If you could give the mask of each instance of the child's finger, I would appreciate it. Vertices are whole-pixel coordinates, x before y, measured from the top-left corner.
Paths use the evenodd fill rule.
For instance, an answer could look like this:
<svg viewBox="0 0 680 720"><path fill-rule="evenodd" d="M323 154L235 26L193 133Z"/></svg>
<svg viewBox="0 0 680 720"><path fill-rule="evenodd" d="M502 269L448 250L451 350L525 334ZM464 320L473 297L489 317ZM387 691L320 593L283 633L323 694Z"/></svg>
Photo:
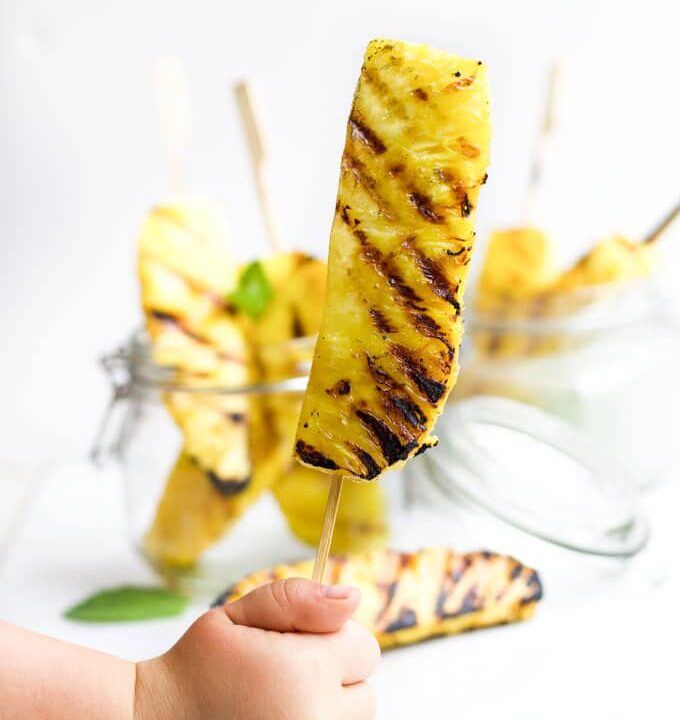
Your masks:
<svg viewBox="0 0 680 720"><path fill-rule="evenodd" d="M332 716L338 720L374 720L376 716L376 700L374 688L368 682L361 682L341 689L338 699L334 704L334 709L337 713Z"/></svg>
<svg viewBox="0 0 680 720"><path fill-rule="evenodd" d="M235 624L282 632L330 633L338 631L354 612L360 601L360 593L357 588L337 586L325 586L308 580L293 578L261 586L242 598L224 606L227 617Z"/></svg>
<svg viewBox="0 0 680 720"><path fill-rule="evenodd" d="M350 620L338 633L331 638L322 640L331 644L330 653L338 668L343 685L351 685L366 680L377 668L380 658L380 651L378 643L374 636L358 623Z"/></svg>

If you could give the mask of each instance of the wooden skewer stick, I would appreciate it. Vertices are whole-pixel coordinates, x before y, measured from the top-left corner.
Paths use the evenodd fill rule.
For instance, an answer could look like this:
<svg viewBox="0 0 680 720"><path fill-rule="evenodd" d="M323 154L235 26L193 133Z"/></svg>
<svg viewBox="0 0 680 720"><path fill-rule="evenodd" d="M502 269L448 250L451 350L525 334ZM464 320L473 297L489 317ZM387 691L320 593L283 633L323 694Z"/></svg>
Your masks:
<svg viewBox="0 0 680 720"><path fill-rule="evenodd" d="M667 229L675 220L680 213L680 203L679 201L650 232L646 236L643 240L643 244L647 245L655 242Z"/></svg>
<svg viewBox="0 0 680 720"><path fill-rule="evenodd" d="M330 550L342 490L343 478L341 475L334 475L331 480L320 540L313 570L312 580L323 584L324 579L325 569Z"/></svg>
<svg viewBox="0 0 680 720"><path fill-rule="evenodd" d="M543 119L534 151L525 201L524 218L526 223L530 224L535 215L540 187L543 181L545 163L550 137L554 131L556 124L556 112L560 67L558 62L554 62L550 69L544 108Z"/></svg>
<svg viewBox="0 0 680 720"><path fill-rule="evenodd" d="M279 252L281 248L281 237L276 223L266 177L267 154L259 120L254 105L251 88L247 82L239 82L233 87L244 128L250 153L257 193L271 248L274 252Z"/></svg>
<svg viewBox="0 0 680 720"><path fill-rule="evenodd" d="M170 196L179 197L186 193L186 147L188 142L189 130L187 103L186 78L181 64L177 57L169 56L158 59L155 70L155 89L157 109L162 133L165 142L168 167Z"/></svg>

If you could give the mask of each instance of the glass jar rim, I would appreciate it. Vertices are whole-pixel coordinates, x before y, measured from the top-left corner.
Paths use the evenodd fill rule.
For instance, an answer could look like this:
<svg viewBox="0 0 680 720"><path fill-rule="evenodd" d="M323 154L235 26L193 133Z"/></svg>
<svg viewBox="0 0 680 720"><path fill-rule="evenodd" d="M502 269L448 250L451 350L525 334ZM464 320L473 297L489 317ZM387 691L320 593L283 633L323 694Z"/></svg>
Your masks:
<svg viewBox="0 0 680 720"><path fill-rule="evenodd" d="M104 367L111 376L122 372L126 373L131 387L171 392L194 393L216 395L257 395L275 393L303 393L308 382L309 367L302 363L298 366L299 371L276 380L229 385L217 385L206 383L198 383L195 379L179 378L175 369L157 363L153 357L152 345L145 330L140 328L133 332L126 343L102 360ZM306 336L267 346L269 350L288 349L299 352L313 351L316 336Z"/></svg>
<svg viewBox="0 0 680 720"><path fill-rule="evenodd" d="M658 313L659 307L656 284L651 276L616 281L581 287L558 293L543 293L527 300L513 300L506 302L499 302L498 306L483 310L475 307L472 302L466 310L466 327L470 332L519 333L536 336L557 333L576 336L622 329L653 317Z"/></svg>

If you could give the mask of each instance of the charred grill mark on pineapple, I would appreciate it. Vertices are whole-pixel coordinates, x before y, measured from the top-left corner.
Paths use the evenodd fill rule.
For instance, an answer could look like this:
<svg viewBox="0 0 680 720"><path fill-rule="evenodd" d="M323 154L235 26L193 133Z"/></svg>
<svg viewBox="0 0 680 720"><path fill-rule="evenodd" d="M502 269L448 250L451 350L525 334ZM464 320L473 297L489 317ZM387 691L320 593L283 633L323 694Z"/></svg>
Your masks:
<svg viewBox="0 0 680 720"><path fill-rule="evenodd" d="M436 405L446 391L446 385L428 376L421 362L412 356L409 350L401 345L397 344L393 344L391 348L391 353L399 363L403 371L416 385L425 396L431 404Z"/></svg>
<svg viewBox="0 0 680 720"><path fill-rule="evenodd" d="M379 465L371 454L354 444L349 443L349 448L356 456L364 467L365 473L361 476L366 480L372 480L380 474L383 468Z"/></svg>
<svg viewBox="0 0 680 720"><path fill-rule="evenodd" d="M242 491L250 484L251 479L250 477L234 479L225 479L220 477L213 471L208 471L206 475L211 484L221 496L228 496L240 493Z"/></svg>
<svg viewBox="0 0 680 720"><path fill-rule="evenodd" d="M360 242L360 255L363 260L372 266L376 274L384 280L397 294L394 301L405 310L408 318L416 330L421 334L441 341L447 349L449 360L453 359L454 351L446 333L433 318L426 314L424 308L421 304L423 300L410 285L405 282L391 258L384 256L382 252L368 241L367 234L361 230L355 230L354 234ZM435 294L447 293L449 288L443 286L447 279L432 261L428 267L433 279L429 282L436 285ZM379 329L385 327L383 323L384 317L379 310L372 308L368 310ZM453 301L459 306L454 296Z"/></svg>
<svg viewBox="0 0 680 720"><path fill-rule="evenodd" d="M380 448L383 456L389 465L405 460L417 444L414 440L403 444L397 435L381 420L374 415L362 409L356 409L355 412L362 424L372 437Z"/></svg>
<svg viewBox="0 0 680 720"><path fill-rule="evenodd" d="M457 139L458 146L462 155L469 158L475 158L479 157L480 153L480 149L476 146L469 142L466 138L461 136Z"/></svg>
<svg viewBox="0 0 680 720"><path fill-rule="evenodd" d="M525 582L527 586L532 591L530 595L522 598L520 601L520 605L525 605L539 601L543 596L542 584L536 571L532 570Z"/></svg>
<svg viewBox="0 0 680 720"><path fill-rule="evenodd" d="M403 104L397 99L393 95L389 85L380 78L377 73L364 66L361 73L361 81L372 87L373 91L380 96L381 102L385 104L389 109L392 115L401 119L408 119L408 113Z"/></svg>
<svg viewBox="0 0 680 720"><path fill-rule="evenodd" d="M476 586L472 586L468 591L464 597L460 609L453 616L461 616L479 610L483 605L483 601L478 592Z"/></svg>
<svg viewBox="0 0 680 720"><path fill-rule="evenodd" d="M442 369L447 373L451 368L451 362L455 354L455 350L447 338L446 334L433 318L423 313L410 313L410 318L415 327L422 335L436 339L442 342L447 349L447 354L448 362L444 363Z"/></svg>
<svg viewBox="0 0 680 720"><path fill-rule="evenodd" d="M401 609L396 619L385 627L384 632L389 634L402 630L415 627L418 623L417 615L413 609L405 607Z"/></svg>
<svg viewBox="0 0 680 720"><path fill-rule="evenodd" d="M376 133L363 123L354 110L349 119L349 128L351 137L361 142L376 155L382 155L387 149L385 145L376 134Z"/></svg>
<svg viewBox="0 0 680 720"><path fill-rule="evenodd" d="M414 402L405 397L391 396L387 396L385 399L388 410L396 411L410 425L418 430L423 431L427 429L426 423L427 417L420 407ZM395 414L392 411L391 415Z"/></svg>
<svg viewBox="0 0 680 720"><path fill-rule="evenodd" d="M438 440L434 441L428 441L420 445L417 451L415 452L413 457L416 457L423 454L423 453L432 448L437 446Z"/></svg>
<svg viewBox="0 0 680 720"><path fill-rule="evenodd" d="M457 316L461 309L460 304L457 298L459 287L452 285L437 261L429 257L415 245L415 237L411 236L405 240L404 246L412 255L422 275L431 287L434 294L443 299L454 307Z"/></svg>
<svg viewBox="0 0 680 720"><path fill-rule="evenodd" d="M305 337L307 334L297 308L293 306L290 311L291 321L291 334L294 339Z"/></svg>
<svg viewBox="0 0 680 720"><path fill-rule="evenodd" d="M375 617L375 623L378 628L387 615L396 593L398 586L397 580L386 584L379 584L380 591L384 590L386 595L385 600L382 607Z"/></svg>
<svg viewBox="0 0 680 720"><path fill-rule="evenodd" d="M385 199L377 190L377 181L369 175L363 162L353 155L346 149L343 155L341 165L343 173L350 173L357 183L375 204L386 219L390 219L394 218L394 211L389 205Z"/></svg>
<svg viewBox="0 0 680 720"><path fill-rule="evenodd" d="M411 428L414 428L421 431L426 430L427 417L420 407L403 392L402 385L382 369L378 367L374 360L367 355L366 359L369 372L376 383L376 388L380 394L383 406L389 418L399 430L402 436L409 441L417 439ZM405 421L410 427L406 427Z"/></svg>
<svg viewBox="0 0 680 720"><path fill-rule="evenodd" d="M386 372L382 369L378 367L374 359L367 355L366 356L366 360L369 372L375 381L379 390L393 390L402 386Z"/></svg>
<svg viewBox="0 0 680 720"><path fill-rule="evenodd" d="M332 470L336 470L340 467L332 460L315 448L301 440L296 441L296 453L304 463L316 467Z"/></svg>
<svg viewBox="0 0 680 720"><path fill-rule="evenodd" d="M178 316L170 313L154 309L147 310L147 314L154 319L163 322L170 324L178 324L179 320Z"/></svg>
<svg viewBox="0 0 680 720"><path fill-rule="evenodd" d="M385 334L392 334L396 332L396 329L389 321L381 311L375 308L369 308L369 314L379 332Z"/></svg>
<svg viewBox="0 0 680 720"><path fill-rule="evenodd" d="M336 209L340 214L342 220L346 225L350 226L351 222L349 217L348 210L351 209L349 205L340 206L339 202Z"/></svg>
<svg viewBox="0 0 680 720"><path fill-rule="evenodd" d="M444 218L440 214L434 207L431 199L425 195L417 191L413 191L408 194L409 200L422 218L431 223L437 224L441 224Z"/></svg>
<svg viewBox="0 0 680 720"><path fill-rule="evenodd" d="M472 211L473 207L470 201L467 193L463 193L463 199L461 205L461 215L464 217L468 217Z"/></svg>
<svg viewBox="0 0 680 720"><path fill-rule="evenodd" d="M176 315L155 309L146 311L149 317L159 321L167 325L171 325L187 337L199 344L207 346L214 352L216 357L224 361L241 364L245 363L245 359L236 357L214 347L214 343L191 329L182 318Z"/></svg>
<svg viewBox="0 0 680 720"><path fill-rule="evenodd" d="M462 89L466 88L472 85L476 79L474 75L462 77L444 87L443 90L447 92L455 92Z"/></svg>
<svg viewBox="0 0 680 720"><path fill-rule="evenodd" d="M349 380L345 379L340 379L334 386L330 388L326 389L326 393L330 396L336 398L340 396L344 396L349 394L351 390L351 384Z"/></svg>
<svg viewBox="0 0 680 720"><path fill-rule="evenodd" d="M418 304L423 301L408 284L404 281L394 263L377 248L369 242L366 232L362 230L355 230L354 234L360 244L360 257L366 262L372 266L376 274L385 280L412 309L423 310Z"/></svg>

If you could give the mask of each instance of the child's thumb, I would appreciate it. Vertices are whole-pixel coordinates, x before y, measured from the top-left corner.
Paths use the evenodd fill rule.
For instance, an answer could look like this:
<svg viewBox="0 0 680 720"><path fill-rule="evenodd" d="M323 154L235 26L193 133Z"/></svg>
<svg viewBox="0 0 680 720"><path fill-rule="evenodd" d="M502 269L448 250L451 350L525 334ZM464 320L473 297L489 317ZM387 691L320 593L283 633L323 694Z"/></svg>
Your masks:
<svg viewBox="0 0 680 720"><path fill-rule="evenodd" d="M305 579L293 578L261 586L240 599L224 606L227 617L235 624L282 632L330 633L340 630L356 609L360 601L360 592L357 588L340 586L326 586Z"/></svg>

